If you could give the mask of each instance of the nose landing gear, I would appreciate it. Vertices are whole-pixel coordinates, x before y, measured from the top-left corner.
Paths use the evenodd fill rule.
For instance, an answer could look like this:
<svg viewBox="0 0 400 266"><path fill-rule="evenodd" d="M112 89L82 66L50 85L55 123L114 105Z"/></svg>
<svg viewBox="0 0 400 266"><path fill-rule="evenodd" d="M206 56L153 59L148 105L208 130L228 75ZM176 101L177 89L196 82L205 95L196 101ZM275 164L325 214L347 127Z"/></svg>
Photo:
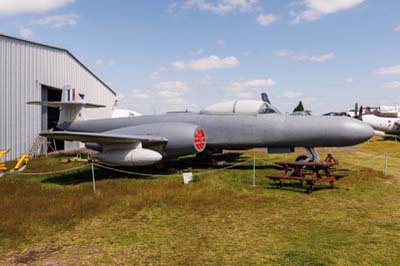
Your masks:
<svg viewBox="0 0 400 266"><path fill-rule="evenodd" d="M308 154L308 156L304 155L301 155L297 157L295 161L298 162L315 162L319 163L321 161L319 156L317 152L314 147L305 147L306 150Z"/></svg>
<svg viewBox="0 0 400 266"><path fill-rule="evenodd" d="M317 152L314 147L305 147L306 150L308 154L308 156L306 155L299 155L295 160L295 162L310 162L321 163L321 160ZM332 154L328 154L326 158L322 161L326 163L331 163L335 165L339 163L337 159L333 157L333 155Z"/></svg>

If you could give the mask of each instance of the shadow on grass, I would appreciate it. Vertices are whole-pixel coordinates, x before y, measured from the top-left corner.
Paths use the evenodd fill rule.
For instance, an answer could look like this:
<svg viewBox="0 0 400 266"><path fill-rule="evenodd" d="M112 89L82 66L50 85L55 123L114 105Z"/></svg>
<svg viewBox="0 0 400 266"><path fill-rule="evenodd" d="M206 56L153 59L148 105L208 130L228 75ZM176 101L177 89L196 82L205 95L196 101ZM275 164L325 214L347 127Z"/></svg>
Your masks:
<svg viewBox="0 0 400 266"><path fill-rule="evenodd" d="M304 183L301 186L300 182L291 181L289 182L284 182L282 188L279 188L278 183L279 182L269 183L266 186L267 189L276 190L282 190L296 192L308 194L307 190L309 186L308 184ZM328 190L332 190L331 186L327 183L319 183L314 186L312 193L319 191ZM337 190L340 187L336 187Z"/></svg>
<svg viewBox="0 0 400 266"><path fill-rule="evenodd" d="M238 163L244 162L249 159L241 157L242 153L228 153L226 154L220 154L213 156L213 159L220 162L222 161L227 163L215 166L211 163L207 163L196 160L194 157L188 157L173 161L168 162L166 167L159 169L155 166L139 167L112 167L123 171L140 173L138 174L121 173L116 171L95 167L95 177L97 181L104 180L124 178L135 179L154 179L161 178L156 175L165 175L165 176L177 174L183 171L188 171L189 169L204 170L208 169L213 170L222 169ZM92 181L92 173L90 168L72 173L66 173L53 176L44 179L41 183L49 183L61 185L74 185ZM280 170L279 166L269 165L257 165L255 170ZM253 166L250 161L247 165L238 165L230 169L243 170L252 170ZM144 176L140 174L145 174L150 176Z"/></svg>
<svg viewBox="0 0 400 266"><path fill-rule="evenodd" d="M54 176L49 177L41 181L43 183L49 183L61 185L75 185L88 182L92 182L92 173L90 167L89 169L78 171L79 172L61 174ZM139 179L155 179L152 177L147 177L136 175L129 175L108 170L95 167L95 177L96 181L105 180L124 178Z"/></svg>
<svg viewBox="0 0 400 266"><path fill-rule="evenodd" d="M386 135L381 138L377 140L381 142L386 141L393 141L397 142L400 141L400 136L390 135Z"/></svg>

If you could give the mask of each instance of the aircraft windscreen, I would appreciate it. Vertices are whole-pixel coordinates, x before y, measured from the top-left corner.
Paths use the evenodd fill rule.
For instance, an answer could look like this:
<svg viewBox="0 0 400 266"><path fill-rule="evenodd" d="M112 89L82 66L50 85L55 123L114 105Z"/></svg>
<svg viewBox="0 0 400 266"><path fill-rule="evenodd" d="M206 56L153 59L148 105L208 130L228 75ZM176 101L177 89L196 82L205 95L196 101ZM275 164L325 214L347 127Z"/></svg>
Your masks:
<svg viewBox="0 0 400 266"><path fill-rule="evenodd" d="M269 103L264 103L260 109L259 110L259 114L267 114L276 113L280 113L278 109L277 109L271 105L267 104Z"/></svg>

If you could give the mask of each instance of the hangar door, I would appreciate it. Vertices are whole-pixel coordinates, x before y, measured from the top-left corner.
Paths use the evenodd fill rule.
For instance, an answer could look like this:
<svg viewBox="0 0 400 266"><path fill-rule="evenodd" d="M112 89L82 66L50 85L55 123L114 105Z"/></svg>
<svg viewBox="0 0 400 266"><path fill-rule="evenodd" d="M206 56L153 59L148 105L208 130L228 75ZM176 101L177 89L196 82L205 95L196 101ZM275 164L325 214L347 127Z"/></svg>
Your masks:
<svg viewBox="0 0 400 266"><path fill-rule="evenodd" d="M56 130L56 126L59 119L59 108L45 107L44 105L42 108L42 131L50 130L51 129ZM44 85L41 85L42 101L61 101L62 93L63 90ZM50 141L47 146L48 151L59 150L64 150L64 141L60 140L55 141Z"/></svg>

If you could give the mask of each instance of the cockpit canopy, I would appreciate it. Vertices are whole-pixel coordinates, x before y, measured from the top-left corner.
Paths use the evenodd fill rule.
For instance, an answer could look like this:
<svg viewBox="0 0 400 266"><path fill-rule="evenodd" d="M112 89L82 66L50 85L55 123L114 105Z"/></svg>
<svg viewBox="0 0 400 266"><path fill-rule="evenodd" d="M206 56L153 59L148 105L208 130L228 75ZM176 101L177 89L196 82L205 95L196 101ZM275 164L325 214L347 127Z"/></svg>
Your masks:
<svg viewBox="0 0 400 266"><path fill-rule="evenodd" d="M266 102L255 100L237 100L233 101L230 101L217 103L213 105L207 107L200 111L200 113L207 114L253 114L253 115L257 114L261 114L280 113L275 107Z"/></svg>

